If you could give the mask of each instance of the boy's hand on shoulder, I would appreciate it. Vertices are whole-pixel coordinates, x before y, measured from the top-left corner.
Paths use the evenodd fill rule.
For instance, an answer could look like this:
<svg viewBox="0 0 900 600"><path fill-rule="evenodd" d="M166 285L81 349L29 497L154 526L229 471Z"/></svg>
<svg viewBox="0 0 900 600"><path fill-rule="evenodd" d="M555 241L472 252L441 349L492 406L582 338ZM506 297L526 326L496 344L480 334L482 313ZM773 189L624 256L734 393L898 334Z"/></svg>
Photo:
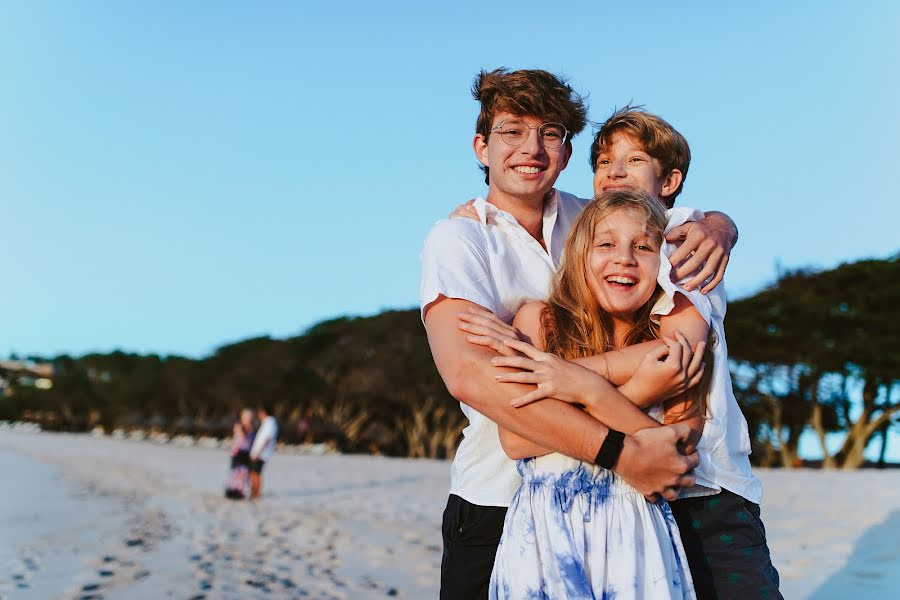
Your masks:
<svg viewBox="0 0 900 600"><path fill-rule="evenodd" d="M669 258L674 268L674 276L678 281L696 272L682 287L689 291L703 285L700 291L705 294L715 288L723 279L731 251L737 240L737 229L732 220L722 213L709 212L703 221L693 221L674 228L666 235L666 240L671 243L680 243L679 249Z"/></svg>
<svg viewBox="0 0 900 600"><path fill-rule="evenodd" d="M449 216L449 218L466 218L478 221L479 217L477 212L473 205L475 199L471 199L463 204L457 206Z"/></svg>

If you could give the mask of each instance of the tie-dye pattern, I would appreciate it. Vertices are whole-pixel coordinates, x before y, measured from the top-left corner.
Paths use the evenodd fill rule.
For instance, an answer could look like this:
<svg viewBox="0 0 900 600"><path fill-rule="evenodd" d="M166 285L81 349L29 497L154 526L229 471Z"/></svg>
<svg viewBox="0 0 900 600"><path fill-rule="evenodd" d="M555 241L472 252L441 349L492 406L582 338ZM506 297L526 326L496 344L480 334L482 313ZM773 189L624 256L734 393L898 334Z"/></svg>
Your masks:
<svg viewBox="0 0 900 600"><path fill-rule="evenodd" d="M518 461L517 466L523 480L513 499L507 514L490 584L490 600L555 599L579 600L690 599L696 598L678 530L668 504L662 500L652 504L612 472L556 454Z"/></svg>

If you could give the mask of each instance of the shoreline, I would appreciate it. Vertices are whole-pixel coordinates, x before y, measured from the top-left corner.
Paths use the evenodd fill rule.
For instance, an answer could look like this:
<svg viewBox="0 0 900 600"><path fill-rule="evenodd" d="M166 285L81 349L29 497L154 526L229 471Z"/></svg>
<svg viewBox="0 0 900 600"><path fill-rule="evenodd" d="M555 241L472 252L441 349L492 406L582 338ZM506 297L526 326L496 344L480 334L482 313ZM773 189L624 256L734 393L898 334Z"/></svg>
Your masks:
<svg viewBox="0 0 900 600"><path fill-rule="evenodd" d="M441 550L440 520L446 499L450 463L446 461L335 454L276 453L263 474L263 499L257 502L225 500L222 496L229 458L226 449L151 443L82 434L14 431L0 429L0 467L12 470L12 480L23 482L0 505L0 519L17 519L0 544L0 598L155 598L166 597L202 599L295 597L334 598L428 598L437 596ZM900 537L900 479L893 470L838 471L757 469L765 487L762 515L785 598L832 598L852 593L857 600L900 594L900 553L894 540ZM21 558L19 564L8 561L12 552Z"/></svg>

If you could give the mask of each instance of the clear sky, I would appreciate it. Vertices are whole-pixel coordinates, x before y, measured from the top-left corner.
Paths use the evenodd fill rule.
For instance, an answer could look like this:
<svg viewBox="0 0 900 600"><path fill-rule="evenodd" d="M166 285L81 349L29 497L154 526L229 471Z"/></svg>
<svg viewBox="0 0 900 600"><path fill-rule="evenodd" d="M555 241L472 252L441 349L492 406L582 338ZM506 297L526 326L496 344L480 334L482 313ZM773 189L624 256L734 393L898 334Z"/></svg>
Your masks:
<svg viewBox="0 0 900 600"><path fill-rule="evenodd" d="M894 1L755 3L726 8L720 1L673 7L671 2L616 3L595 1L554 4L485 2L5 2L0 5L0 250L4 256L0 356L123 350L202 356L224 343L262 334L290 336L325 318L416 305L420 246L428 227L458 203L485 191L471 148L477 106L468 90L474 76L482 67L543 68L567 75L576 89L589 95L592 119L603 120L616 106L636 102L665 117L689 138L694 158L680 204L726 211L742 232L726 278L731 297L751 293L774 279L776 267L827 266L864 257L885 257L897 251L900 76L900 6ZM558 187L589 196L588 131L575 140L575 154Z"/></svg>

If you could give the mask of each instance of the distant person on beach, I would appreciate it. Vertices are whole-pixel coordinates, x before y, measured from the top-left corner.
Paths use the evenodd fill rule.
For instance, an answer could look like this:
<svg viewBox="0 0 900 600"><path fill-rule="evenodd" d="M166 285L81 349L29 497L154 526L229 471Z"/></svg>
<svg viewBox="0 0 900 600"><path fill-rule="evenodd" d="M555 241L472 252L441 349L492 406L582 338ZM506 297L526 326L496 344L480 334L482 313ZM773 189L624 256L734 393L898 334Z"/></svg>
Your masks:
<svg viewBox="0 0 900 600"><path fill-rule="evenodd" d="M690 427L682 423L642 430L625 436L609 427L624 428L618 416L636 408L609 383L599 388L608 403L610 416L604 423L568 403L550 399L515 409L509 401L530 391L529 386L498 383L490 360L497 352L470 344L458 325L458 317L470 309L487 309L508 323L526 301L545 298L561 259L564 239L586 201L552 188L571 156L571 138L586 125L586 108L580 97L561 79L543 70L510 72L500 69L478 75L472 92L481 105L473 146L489 187L487 198L474 201L480 220L457 219L440 221L432 228L423 246L420 306L434 360L451 394L460 401L469 423L451 468L451 489L442 525L444 541L441 581L441 598L485 598L507 507L521 479L500 445L497 425L545 448L588 463L613 460L614 471L643 494L675 498L681 488L695 483L690 471L699 463L696 453L681 454L677 447L690 437ZM728 216L709 213L705 219L669 233L685 237L681 252L694 255L686 263L676 265L676 277L702 269L688 284L696 287L712 276L707 286L718 282L737 233ZM661 334L674 337L680 311L676 309L661 320ZM680 367L671 376L671 385L687 383L686 370Z"/></svg>
<svg viewBox="0 0 900 600"><path fill-rule="evenodd" d="M250 453L250 477L251 489L250 500L259 499L261 488L261 475L264 465L271 457L274 451L278 430L277 422L268 406L260 405L257 410L257 414L260 424L255 436Z"/></svg>
<svg viewBox="0 0 900 600"><path fill-rule="evenodd" d="M254 439L254 423L253 410L246 408L240 411L239 421L234 422L231 452L231 466L228 483L226 487L225 496L231 499L242 499L247 496L249 483L250 452Z"/></svg>

